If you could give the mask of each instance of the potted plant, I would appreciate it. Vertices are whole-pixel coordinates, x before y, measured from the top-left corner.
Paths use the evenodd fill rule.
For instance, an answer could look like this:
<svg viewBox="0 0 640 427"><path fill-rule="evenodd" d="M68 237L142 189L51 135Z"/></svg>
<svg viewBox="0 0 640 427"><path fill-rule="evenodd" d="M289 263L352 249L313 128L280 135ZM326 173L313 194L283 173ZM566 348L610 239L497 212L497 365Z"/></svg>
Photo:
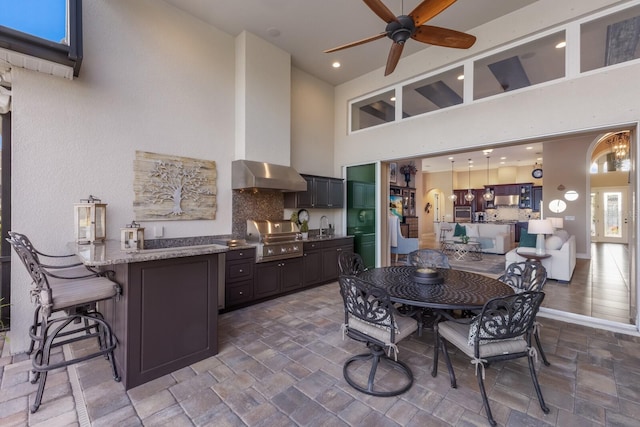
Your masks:
<svg viewBox="0 0 640 427"><path fill-rule="evenodd" d="M303 220L302 225L301 223L300 229L302 236L303 239L307 239L308 237L308 230L309 232L308 222L307 220Z"/></svg>

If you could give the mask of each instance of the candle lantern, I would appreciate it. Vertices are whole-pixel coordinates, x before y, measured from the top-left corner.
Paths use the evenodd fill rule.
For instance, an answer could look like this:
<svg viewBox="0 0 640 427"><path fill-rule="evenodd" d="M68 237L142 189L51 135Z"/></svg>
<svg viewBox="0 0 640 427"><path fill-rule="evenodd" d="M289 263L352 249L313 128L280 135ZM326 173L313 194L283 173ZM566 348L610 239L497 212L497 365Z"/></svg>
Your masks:
<svg viewBox="0 0 640 427"><path fill-rule="evenodd" d="M75 238L77 243L84 244L88 244L97 241L103 242L106 238L106 204L101 203L101 200L90 195L88 199L81 199L80 203L74 204L75 230Z"/></svg>
<svg viewBox="0 0 640 427"><path fill-rule="evenodd" d="M121 228L121 250L137 250L144 249L144 228L134 221L132 223L127 225L123 228Z"/></svg>

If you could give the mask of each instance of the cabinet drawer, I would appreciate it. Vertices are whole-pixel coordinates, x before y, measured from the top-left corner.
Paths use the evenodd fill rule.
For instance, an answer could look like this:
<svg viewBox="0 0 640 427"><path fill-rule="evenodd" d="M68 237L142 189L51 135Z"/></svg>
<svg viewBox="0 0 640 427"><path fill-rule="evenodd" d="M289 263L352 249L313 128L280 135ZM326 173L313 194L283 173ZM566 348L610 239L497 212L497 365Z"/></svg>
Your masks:
<svg viewBox="0 0 640 427"><path fill-rule="evenodd" d="M253 299L253 280L246 280L233 285L234 286L227 286L225 290L225 306L228 307L238 304L250 301Z"/></svg>
<svg viewBox="0 0 640 427"><path fill-rule="evenodd" d="M251 279L253 276L254 259L247 260L231 261L227 260L226 265L226 273L225 282L236 282L242 280Z"/></svg>
<svg viewBox="0 0 640 427"><path fill-rule="evenodd" d="M239 249L229 250L226 254L226 261L233 261L245 259L250 259L255 262L256 251L255 248L249 248L247 249Z"/></svg>

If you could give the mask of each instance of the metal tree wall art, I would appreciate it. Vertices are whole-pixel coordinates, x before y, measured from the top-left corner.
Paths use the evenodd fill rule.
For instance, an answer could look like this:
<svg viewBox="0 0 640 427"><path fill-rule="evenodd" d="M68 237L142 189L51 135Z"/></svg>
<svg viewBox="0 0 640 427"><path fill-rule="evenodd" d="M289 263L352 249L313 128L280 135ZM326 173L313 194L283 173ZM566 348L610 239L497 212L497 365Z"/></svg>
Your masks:
<svg viewBox="0 0 640 427"><path fill-rule="evenodd" d="M172 220L215 219L216 205L216 171L215 162L195 159L136 151L134 188L135 194L134 209L136 216L136 220Z"/></svg>

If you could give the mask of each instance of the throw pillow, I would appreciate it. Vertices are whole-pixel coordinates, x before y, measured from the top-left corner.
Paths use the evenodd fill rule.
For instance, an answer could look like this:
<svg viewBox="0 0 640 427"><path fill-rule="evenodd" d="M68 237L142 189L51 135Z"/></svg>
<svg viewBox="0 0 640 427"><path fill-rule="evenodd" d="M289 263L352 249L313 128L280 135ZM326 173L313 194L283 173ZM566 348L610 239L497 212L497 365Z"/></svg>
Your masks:
<svg viewBox="0 0 640 427"><path fill-rule="evenodd" d="M466 235L470 237L474 237L476 238L480 237L479 234L478 226L476 225L466 225L465 227L466 231Z"/></svg>
<svg viewBox="0 0 640 427"><path fill-rule="evenodd" d="M466 231L465 227L460 225L461 224L456 223L454 234L454 238L455 237L466 235Z"/></svg>
<svg viewBox="0 0 640 427"><path fill-rule="evenodd" d="M559 229L554 231L554 235L559 237L561 238L563 243L567 241L569 238L570 237L569 232L563 229Z"/></svg>
<svg viewBox="0 0 640 427"><path fill-rule="evenodd" d="M554 235L548 237L545 241L545 246L547 250L557 250L561 248L563 244L563 243L562 239L558 236Z"/></svg>
<svg viewBox="0 0 640 427"><path fill-rule="evenodd" d="M536 247L536 243L537 235L533 234L529 234L527 230L526 229L522 229L520 235L519 247Z"/></svg>

